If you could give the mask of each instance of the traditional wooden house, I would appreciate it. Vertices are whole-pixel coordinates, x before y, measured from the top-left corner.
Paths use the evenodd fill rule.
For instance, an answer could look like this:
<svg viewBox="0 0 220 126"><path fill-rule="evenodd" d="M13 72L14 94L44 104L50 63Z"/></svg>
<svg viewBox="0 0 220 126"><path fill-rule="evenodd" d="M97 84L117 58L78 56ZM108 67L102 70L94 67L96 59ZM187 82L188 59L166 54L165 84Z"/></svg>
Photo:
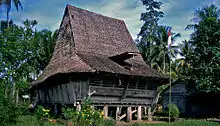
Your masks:
<svg viewBox="0 0 220 126"><path fill-rule="evenodd" d="M37 104L49 104L53 105L62 104L70 104L79 103L84 99L89 96L94 106L104 106L105 116L108 116L108 106L112 106L119 107L119 106L128 107L128 115L127 113L128 120L132 120L130 114L132 110L132 107L138 107L139 119L141 118L141 106L150 106L155 95L157 86L166 83L169 79L164 75L153 69L144 62L140 53L126 27L124 21L108 17L72 6L67 5L64 14L60 27L53 55L49 63L38 80L32 83L32 95L35 96L35 100Z"/></svg>

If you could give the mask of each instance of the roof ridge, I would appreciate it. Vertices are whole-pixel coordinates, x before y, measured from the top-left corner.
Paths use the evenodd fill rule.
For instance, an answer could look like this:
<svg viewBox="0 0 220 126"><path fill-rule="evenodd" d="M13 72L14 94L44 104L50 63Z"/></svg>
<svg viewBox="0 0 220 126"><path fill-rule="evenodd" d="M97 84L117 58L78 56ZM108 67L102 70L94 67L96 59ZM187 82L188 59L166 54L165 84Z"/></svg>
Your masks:
<svg viewBox="0 0 220 126"><path fill-rule="evenodd" d="M119 19L108 16L98 13L94 12L93 13L91 9L91 11L84 9L74 6L73 6L69 4L67 4L66 7L69 8L73 8L82 10L93 14L105 17L119 21L124 22L124 20ZM68 9L68 11L69 11L69 10Z"/></svg>

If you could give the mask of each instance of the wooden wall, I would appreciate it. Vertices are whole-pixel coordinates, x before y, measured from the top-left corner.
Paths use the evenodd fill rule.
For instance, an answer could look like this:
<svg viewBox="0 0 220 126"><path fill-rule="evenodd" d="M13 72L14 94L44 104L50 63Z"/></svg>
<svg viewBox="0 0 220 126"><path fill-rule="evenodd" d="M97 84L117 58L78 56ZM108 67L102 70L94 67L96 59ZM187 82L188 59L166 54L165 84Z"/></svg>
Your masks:
<svg viewBox="0 0 220 126"><path fill-rule="evenodd" d="M81 99L87 95L87 92L85 91L87 87L87 81L85 81L81 80L83 81L68 82L70 83L54 85L52 86L42 87L37 90L38 92L39 99L40 101L38 102L47 103L54 103L69 104L73 104L77 99Z"/></svg>
<svg viewBox="0 0 220 126"><path fill-rule="evenodd" d="M186 90L185 83L183 82L177 82L172 86L171 95L171 103L176 104L181 114L184 114L186 110L186 103L185 99L186 95ZM166 110L168 103L169 105L169 88L164 92L163 97L163 108L165 108Z"/></svg>
<svg viewBox="0 0 220 126"><path fill-rule="evenodd" d="M124 88L119 88L113 87L115 88L109 87L91 86L89 86L91 92L96 91L96 93L93 93L95 94L91 96L91 99L93 103L102 104L108 103L109 104L151 104L152 100L155 95L155 91L154 90L150 90L132 89L127 89L126 92Z"/></svg>
<svg viewBox="0 0 220 126"><path fill-rule="evenodd" d="M104 103L113 104L151 104L156 92L157 85L156 81L150 81L144 78L139 77L123 76L118 76L111 74L100 73L93 75L82 75L84 74L78 75L67 75L64 77L60 76L55 79L52 79L41 86L37 88L38 98L38 103L50 103L73 104L77 100L82 100L88 96L88 93L95 91L95 93L91 95L91 99L94 104L106 104Z"/></svg>

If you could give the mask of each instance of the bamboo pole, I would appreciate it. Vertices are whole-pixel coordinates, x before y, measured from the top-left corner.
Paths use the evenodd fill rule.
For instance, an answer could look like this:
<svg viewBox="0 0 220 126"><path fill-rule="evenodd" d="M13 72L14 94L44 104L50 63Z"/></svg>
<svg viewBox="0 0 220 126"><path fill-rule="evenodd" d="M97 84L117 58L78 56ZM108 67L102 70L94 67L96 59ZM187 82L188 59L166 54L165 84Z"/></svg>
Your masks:
<svg viewBox="0 0 220 126"><path fill-rule="evenodd" d="M171 77L171 57L170 59L170 63L169 61L170 68L169 73L170 71L170 82L169 87L170 85L169 92L169 104L171 104L171 82L172 84L171 80L172 82ZM170 122L171 118L170 120L171 116L171 112L169 108L168 107L169 111L169 124ZM171 47L169 50L171 56Z"/></svg>

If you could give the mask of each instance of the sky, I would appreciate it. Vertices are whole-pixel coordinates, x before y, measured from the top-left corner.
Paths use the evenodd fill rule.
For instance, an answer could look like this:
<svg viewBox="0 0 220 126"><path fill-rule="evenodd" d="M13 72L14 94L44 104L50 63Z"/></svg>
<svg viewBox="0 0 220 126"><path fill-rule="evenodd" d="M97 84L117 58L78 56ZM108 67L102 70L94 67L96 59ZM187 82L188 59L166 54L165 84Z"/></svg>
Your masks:
<svg viewBox="0 0 220 126"><path fill-rule="evenodd" d="M38 21L37 31L46 28L52 30L58 29L61 22L65 7L68 4L81 8L101 14L107 16L124 20L129 31L133 38L135 39L140 30L143 23L140 19L140 14L146 11L140 0L20 0L24 8L18 12L15 9L13 5L12 10L10 14L10 18L17 24L21 24L25 19L36 20ZM195 10L211 3L213 3L220 7L220 0L160 0L163 4L161 9L165 14L163 18L158 23L162 25L172 26L172 32L181 33L182 37L177 40L179 42L186 39L189 39L190 35L192 31L186 31L185 29L186 25L191 23L190 19L192 19L194 15ZM2 19L6 19L6 13L1 10L0 17Z"/></svg>

